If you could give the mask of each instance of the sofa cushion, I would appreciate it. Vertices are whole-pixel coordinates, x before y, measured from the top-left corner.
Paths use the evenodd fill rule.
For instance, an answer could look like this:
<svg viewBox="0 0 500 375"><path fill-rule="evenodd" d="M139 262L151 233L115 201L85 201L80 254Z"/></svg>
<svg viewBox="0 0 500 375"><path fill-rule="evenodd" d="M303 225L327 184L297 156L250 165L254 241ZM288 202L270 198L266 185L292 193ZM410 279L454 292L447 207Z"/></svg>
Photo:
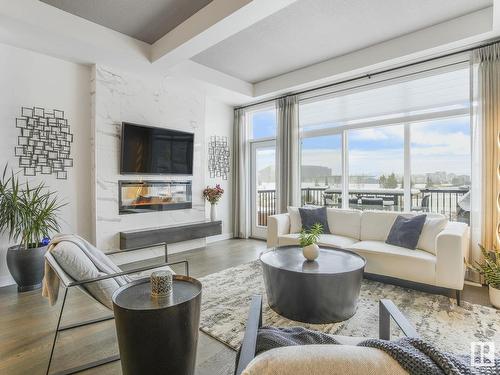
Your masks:
<svg viewBox="0 0 500 375"><path fill-rule="evenodd" d="M298 208L301 219L302 228L308 231L317 223L321 224L323 229L323 233L329 234L330 232L328 224L327 211L327 207L321 207L317 208Z"/></svg>
<svg viewBox="0 0 500 375"><path fill-rule="evenodd" d="M363 211L361 215L361 223L360 240L385 241L398 215L401 215L401 212L393 211ZM411 213L407 215L415 215Z"/></svg>
<svg viewBox="0 0 500 375"><path fill-rule="evenodd" d="M331 233L337 235L344 236L359 240L360 239L361 223L361 217L362 211L358 210L331 208L327 209L328 222Z"/></svg>
<svg viewBox="0 0 500 375"><path fill-rule="evenodd" d="M302 229L302 223L301 218L298 207L293 207L289 206L288 209L289 216L290 220L290 233L299 233Z"/></svg>
<svg viewBox="0 0 500 375"><path fill-rule="evenodd" d="M436 239L439 233L443 231L447 224L448 220L446 216L439 214L428 214L421 233L417 246L418 249L424 250L432 254L436 255Z"/></svg>
<svg viewBox="0 0 500 375"><path fill-rule="evenodd" d="M319 246L341 248L345 248L351 246L359 241L348 237L329 234L324 234L319 237L318 244ZM296 233L294 234L279 235L279 246L295 245L299 245L299 234Z"/></svg>
<svg viewBox="0 0 500 375"><path fill-rule="evenodd" d="M434 285L435 281L436 257L428 252L419 249L411 250L388 244L382 241L360 241L347 248L357 253L365 258L367 262L365 268L365 272L393 277L406 280Z"/></svg>
<svg viewBox="0 0 500 375"><path fill-rule="evenodd" d="M423 227L427 216L424 214L408 217L401 215L397 217L391 229L387 238L386 243L392 245L399 246L413 250L416 248Z"/></svg>
<svg viewBox="0 0 500 375"><path fill-rule="evenodd" d="M381 350L373 348L347 345L305 345L303 346L291 346L272 349L256 356L242 373L244 375L283 375L287 374L302 375L313 375L318 374L341 375L366 374L366 375L385 374L399 375L408 374L393 358Z"/></svg>

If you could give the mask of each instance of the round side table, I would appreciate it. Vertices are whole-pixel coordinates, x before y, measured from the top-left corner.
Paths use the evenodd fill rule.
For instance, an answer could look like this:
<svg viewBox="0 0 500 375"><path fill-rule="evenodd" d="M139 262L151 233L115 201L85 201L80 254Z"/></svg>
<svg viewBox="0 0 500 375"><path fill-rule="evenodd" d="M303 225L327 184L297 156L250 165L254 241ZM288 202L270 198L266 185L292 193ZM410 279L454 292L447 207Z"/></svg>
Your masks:
<svg viewBox="0 0 500 375"><path fill-rule="evenodd" d="M124 286L115 291L112 298L123 375L151 374L188 375L194 374L195 368L201 301L201 283L193 278L180 275L173 275L173 292L171 296L158 298L151 297L151 287L149 278L140 279Z"/></svg>

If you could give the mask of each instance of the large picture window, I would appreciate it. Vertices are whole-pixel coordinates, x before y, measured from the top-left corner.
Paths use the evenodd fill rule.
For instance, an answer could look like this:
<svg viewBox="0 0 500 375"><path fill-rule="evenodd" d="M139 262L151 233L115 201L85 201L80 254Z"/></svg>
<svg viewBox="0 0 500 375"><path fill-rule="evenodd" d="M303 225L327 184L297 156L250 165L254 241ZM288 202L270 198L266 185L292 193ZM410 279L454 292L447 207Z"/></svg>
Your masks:
<svg viewBox="0 0 500 375"><path fill-rule="evenodd" d="M470 100L469 68L467 64L457 64L454 68L446 67L371 84L362 85L336 92L301 100L299 108L299 120L301 136L301 176L302 204L318 204L336 207L404 211L436 212L447 215L450 220L470 222L471 138L469 114Z"/></svg>

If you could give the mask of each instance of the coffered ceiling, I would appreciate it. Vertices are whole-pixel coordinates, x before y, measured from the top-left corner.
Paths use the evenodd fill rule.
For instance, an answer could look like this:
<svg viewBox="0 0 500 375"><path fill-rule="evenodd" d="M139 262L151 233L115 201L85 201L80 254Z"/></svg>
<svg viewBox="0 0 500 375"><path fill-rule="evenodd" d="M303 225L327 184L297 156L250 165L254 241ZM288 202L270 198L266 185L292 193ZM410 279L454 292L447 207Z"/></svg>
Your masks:
<svg viewBox="0 0 500 375"><path fill-rule="evenodd" d="M124 34L147 43L152 44L213 0L39 0L62 10Z"/></svg>
<svg viewBox="0 0 500 375"><path fill-rule="evenodd" d="M318 86L449 53L500 38L500 0L15 0L0 0L0 42L84 64L102 64L143 74L188 78L192 84L217 95L234 104L248 103L281 94Z"/></svg>
<svg viewBox="0 0 500 375"><path fill-rule="evenodd" d="M324 0L300 0L193 57L194 61L252 83L258 82L307 66L371 46L491 6L492 0Z"/></svg>

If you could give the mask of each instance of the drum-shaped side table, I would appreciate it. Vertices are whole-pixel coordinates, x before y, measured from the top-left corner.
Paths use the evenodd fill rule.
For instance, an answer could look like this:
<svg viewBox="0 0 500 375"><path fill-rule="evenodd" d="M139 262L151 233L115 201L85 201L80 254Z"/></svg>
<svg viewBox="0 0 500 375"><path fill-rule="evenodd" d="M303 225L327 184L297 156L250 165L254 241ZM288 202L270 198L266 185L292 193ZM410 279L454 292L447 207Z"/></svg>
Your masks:
<svg viewBox="0 0 500 375"><path fill-rule="evenodd" d="M196 354L200 314L201 296L201 283L194 278L174 274L172 295L168 297L156 298L151 297L151 287L149 278L140 279L124 286L115 291L112 299L123 375L152 374L190 375L195 373Z"/></svg>

